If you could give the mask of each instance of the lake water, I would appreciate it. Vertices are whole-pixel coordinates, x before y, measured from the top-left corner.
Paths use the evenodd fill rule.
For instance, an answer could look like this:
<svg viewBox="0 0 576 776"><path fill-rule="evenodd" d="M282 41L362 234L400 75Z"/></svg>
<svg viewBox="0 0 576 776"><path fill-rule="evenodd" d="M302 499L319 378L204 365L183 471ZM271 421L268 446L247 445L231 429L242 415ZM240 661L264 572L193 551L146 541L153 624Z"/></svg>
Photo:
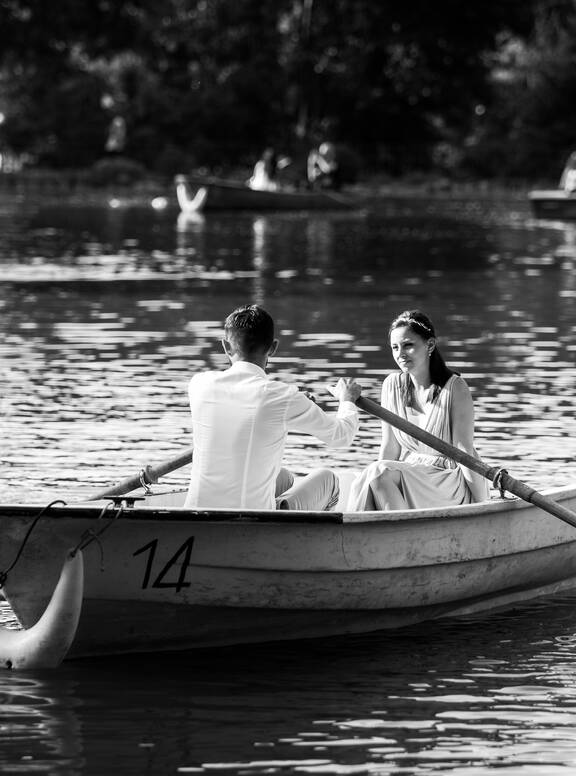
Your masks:
<svg viewBox="0 0 576 776"><path fill-rule="evenodd" d="M149 207L73 207L0 200L0 497L4 503L79 501L101 487L175 455L190 445L186 387L194 370L226 365L219 344L222 320L235 306L255 300L275 316L282 344L270 371L315 393L322 404L334 406L325 388L343 374L357 376L369 396L378 399L381 380L393 367L387 344L387 324L401 310L419 306L434 319L446 360L466 377L475 397L478 451L486 463L505 465L511 474L539 489L575 480L576 228L564 223L534 221L524 200L453 198L385 199L356 214L224 214L183 221L172 207L158 212ZM392 633L178 655L68 662L55 671L0 674L0 767L3 773L92 774L158 774L215 772L225 774L481 774L504 768L507 776L573 774L576 766L576 599L566 595L490 616L429 624ZM322 462L337 468L366 465L377 454L379 422L365 415L356 443L347 451L330 452L303 436L291 439L286 463L299 472ZM165 479L169 484L185 484L185 469Z"/></svg>

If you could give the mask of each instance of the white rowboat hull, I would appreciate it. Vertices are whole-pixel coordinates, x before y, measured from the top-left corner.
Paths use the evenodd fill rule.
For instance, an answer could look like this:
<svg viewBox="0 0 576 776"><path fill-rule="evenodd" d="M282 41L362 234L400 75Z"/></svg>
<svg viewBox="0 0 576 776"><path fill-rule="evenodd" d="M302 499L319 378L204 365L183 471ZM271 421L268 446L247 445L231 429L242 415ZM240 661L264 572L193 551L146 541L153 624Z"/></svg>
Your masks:
<svg viewBox="0 0 576 776"><path fill-rule="evenodd" d="M30 628L43 612L57 580L65 554L90 532L102 534L84 549L84 599L77 635L68 656L152 651L324 636L397 627L433 618L491 609L552 592L576 583L576 529L536 507L514 498L444 509L375 513L204 512L149 506L127 508L114 520L115 509L101 517L103 503L51 508L34 529L18 563L9 574L4 591L23 627ZM0 569L8 568L40 506L4 506L0 508L2 527ZM576 509L576 487L545 492L568 509Z"/></svg>
<svg viewBox="0 0 576 776"><path fill-rule="evenodd" d="M567 192L561 189L553 189L549 190L534 190L529 193L529 199L532 211L535 217L541 219L570 220L576 220L576 192Z"/></svg>

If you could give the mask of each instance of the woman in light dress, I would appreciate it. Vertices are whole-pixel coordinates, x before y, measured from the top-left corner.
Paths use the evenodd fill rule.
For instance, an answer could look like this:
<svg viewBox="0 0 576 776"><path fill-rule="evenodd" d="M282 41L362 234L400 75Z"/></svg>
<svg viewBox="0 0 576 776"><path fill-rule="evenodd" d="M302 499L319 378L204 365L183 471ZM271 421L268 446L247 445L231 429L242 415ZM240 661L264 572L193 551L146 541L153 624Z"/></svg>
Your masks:
<svg viewBox="0 0 576 776"><path fill-rule="evenodd" d="M474 447L474 409L470 391L464 379L448 367L438 349L433 323L419 309L402 312L390 325L389 336L393 357L401 370L386 377L382 386L382 406L470 455L478 456ZM458 464L403 432L383 422L379 460L369 465L353 482L347 507L348 511L409 509L469 503L489 498L489 487L485 478Z"/></svg>
<svg viewBox="0 0 576 776"><path fill-rule="evenodd" d="M566 163L561 176L559 187L570 194L576 194L576 152L572 152L569 157Z"/></svg>
<svg viewBox="0 0 576 776"><path fill-rule="evenodd" d="M248 182L249 187L255 190L266 191L277 191L278 187L276 180L275 180L278 167L278 161L276 153L273 148L267 148L260 159L255 164L252 175Z"/></svg>
<svg viewBox="0 0 576 776"><path fill-rule="evenodd" d="M292 163L290 158L285 156L279 157L274 149L270 147L264 150L262 157L255 164L251 178L247 182L251 189L263 191L278 191L281 187L276 179L278 174L284 169Z"/></svg>

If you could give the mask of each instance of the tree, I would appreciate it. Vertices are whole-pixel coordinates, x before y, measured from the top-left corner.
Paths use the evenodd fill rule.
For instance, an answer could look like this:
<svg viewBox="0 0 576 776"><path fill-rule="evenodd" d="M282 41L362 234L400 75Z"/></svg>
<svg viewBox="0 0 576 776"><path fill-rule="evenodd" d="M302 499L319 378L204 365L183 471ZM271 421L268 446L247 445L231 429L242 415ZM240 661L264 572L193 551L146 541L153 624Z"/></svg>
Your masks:
<svg viewBox="0 0 576 776"><path fill-rule="evenodd" d="M429 163L432 147L440 140L464 137L474 116L474 108L488 93L489 66L485 55L494 49L503 31L528 29L530 20L529 5L523 0L508 0L502 3L486 3L478 1L442 0L433 4L423 0L376 2L369 0L313 0L308 0L305 44L300 47L298 31L289 36L290 52L286 62L292 84L297 84L307 106L308 130L312 135L329 134L334 138L348 141L376 161L381 160L402 170L411 165Z"/></svg>
<svg viewBox="0 0 576 776"><path fill-rule="evenodd" d="M500 174L558 180L565 160L576 144L576 9L572 0L547 0L539 3L535 9L535 20L530 34L524 38L516 36L504 39L492 70L493 98L490 111L486 115L471 140L467 161L473 171L488 176Z"/></svg>
<svg viewBox="0 0 576 776"><path fill-rule="evenodd" d="M107 85L93 66L93 61L103 57L111 58L123 51L150 52L152 47L149 32L162 5L148 0L133 0L129 3L110 3L103 0L63 0L51 5L39 0L13 0L3 4L0 22L0 98L5 116L3 135L14 150L31 152L38 161L60 166L79 166L87 164L102 154L110 118L101 101Z"/></svg>
<svg viewBox="0 0 576 776"><path fill-rule="evenodd" d="M39 161L56 165L87 165L103 154L110 121L121 116L127 131L125 153L153 168L160 168L169 155L173 164L225 165L249 162L267 146L305 148L325 138L351 145L374 165L396 172L433 165L439 144L459 148L479 130L478 105L490 104L493 57L504 36L526 36L532 21L532 0L501 0L496 4L475 0L409 0L195 0L130 0L116 4L107 0L63 0L49 7L43 0L12 0L3 4L0 25L0 110L5 114L4 135L14 148L34 153Z"/></svg>

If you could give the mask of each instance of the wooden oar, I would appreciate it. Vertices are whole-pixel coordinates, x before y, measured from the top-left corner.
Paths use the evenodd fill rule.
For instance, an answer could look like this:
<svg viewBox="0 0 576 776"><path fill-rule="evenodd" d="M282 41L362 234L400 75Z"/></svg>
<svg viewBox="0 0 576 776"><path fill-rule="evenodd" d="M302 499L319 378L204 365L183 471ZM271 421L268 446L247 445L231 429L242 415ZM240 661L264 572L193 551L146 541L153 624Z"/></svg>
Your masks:
<svg viewBox="0 0 576 776"><path fill-rule="evenodd" d="M506 470L499 467L490 467L481 460L461 450L386 409L371 399L362 396L355 402L359 408L399 429L455 461L478 473L493 482L495 478L499 477L499 486L522 499L537 506L564 521L572 526L576 527L576 513L538 492L528 485L510 476Z"/></svg>
<svg viewBox="0 0 576 776"><path fill-rule="evenodd" d="M146 484L151 484L158 481L159 478L186 465L192 461L192 448L189 448L178 456L163 462L155 466L146 466L137 475L133 475L124 479L116 484L105 489L92 496L89 500L96 500L109 498L126 494L142 486L144 480Z"/></svg>

